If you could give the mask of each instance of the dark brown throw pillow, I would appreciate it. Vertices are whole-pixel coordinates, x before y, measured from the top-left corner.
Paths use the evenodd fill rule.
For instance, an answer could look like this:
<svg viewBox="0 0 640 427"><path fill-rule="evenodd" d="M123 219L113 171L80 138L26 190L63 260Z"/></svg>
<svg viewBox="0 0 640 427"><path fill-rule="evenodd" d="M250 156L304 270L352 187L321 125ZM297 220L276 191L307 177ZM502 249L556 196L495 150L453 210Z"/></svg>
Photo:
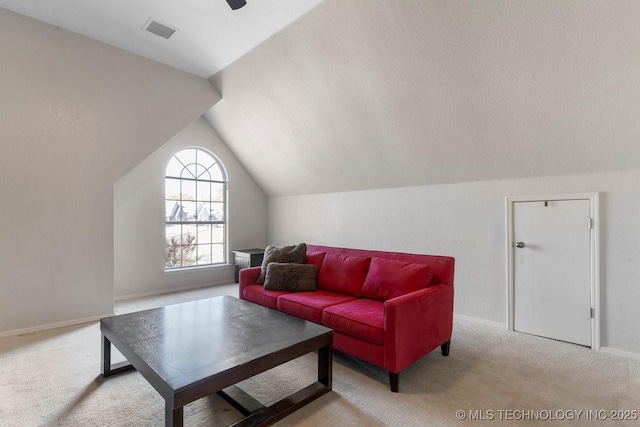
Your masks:
<svg viewBox="0 0 640 427"><path fill-rule="evenodd" d="M312 264L280 263L272 262L268 264L266 276L264 284L264 289L274 291L305 292L316 291L317 266Z"/></svg>
<svg viewBox="0 0 640 427"><path fill-rule="evenodd" d="M261 268L260 276L258 278L257 283L262 285L264 283L267 271L267 267L271 262L304 264L306 260L306 252L307 248L305 243L301 243L297 245L285 246L280 246L269 245L265 250Z"/></svg>

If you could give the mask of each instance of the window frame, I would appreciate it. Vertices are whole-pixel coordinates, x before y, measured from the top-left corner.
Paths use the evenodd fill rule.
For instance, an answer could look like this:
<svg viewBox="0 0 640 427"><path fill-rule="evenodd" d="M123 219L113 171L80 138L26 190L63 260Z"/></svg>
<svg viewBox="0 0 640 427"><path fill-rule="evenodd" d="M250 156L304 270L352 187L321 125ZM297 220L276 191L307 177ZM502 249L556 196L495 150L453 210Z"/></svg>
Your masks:
<svg viewBox="0 0 640 427"><path fill-rule="evenodd" d="M164 269L165 273L216 267L228 264L228 177L223 164L217 156L203 147L193 146L182 148L174 152L166 163L164 183L165 217L165 260ZM199 226L209 226L211 230L208 243L197 243ZM202 246L208 246L211 259L206 263L198 264L198 249ZM182 249L193 245L196 253L194 262L185 263L186 258ZM196 233L195 242L184 244L183 240L190 232L184 233L184 227L195 228ZM183 190L185 181L194 183L195 193L190 199ZM203 200L198 193L201 184L209 185L209 195L207 200ZM171 197L168 185L170 181L176 182L179 190L178 196ZM213 204L221 204L222 220L218 218L213 219ZM188 158L190 149L194 151L194 161L185 163L178 157L182 154ZM169 169L177 161L182 167L179 174L170 174ZM214 262L214 249L217 245L222 249L222 259ZM214 241L214 228L222 227L221 241ZM169 226L180 226L179 234L171 236L168 232ZM206 154L206 160L212 161L211 165L207 167L199 159L198 153ZM221 186L221 200L217 200L214 194L214 186ZM179 259L179 264L170 265L170 257L169 252L172 245L173 253L172 259ZM200 216L203 204L209 204L203 208L207 210L208 218L203 220ZM188 203L195 206L194 212L190 215L184 206ZM170 211L168 207L172 201L176 204ZM215 175L219 175L220 179L212 179L211 172ZM180 250L180 255L175 255L176 247ZM171 219L175 206L179 207ZM209 174L208 178L201 179L205 173ZM178 237L177 245L173 238ZM198 168L203 168L200 174ZM184 218L185 213L190 216Z"/></svg>

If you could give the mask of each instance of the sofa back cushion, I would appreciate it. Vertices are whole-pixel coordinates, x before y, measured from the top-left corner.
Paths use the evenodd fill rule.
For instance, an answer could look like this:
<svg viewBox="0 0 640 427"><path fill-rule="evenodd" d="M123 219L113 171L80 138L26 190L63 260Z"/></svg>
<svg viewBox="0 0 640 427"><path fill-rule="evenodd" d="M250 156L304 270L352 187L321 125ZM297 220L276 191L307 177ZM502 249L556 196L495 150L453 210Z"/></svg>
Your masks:
<svg viewBox="0 0 640 427"><path fill-rule="evenodd" d="M407 253L345 248L307 244L307 250L309 253L314 252L322 252L353 256L362 256L372 258L381 258L411 263L430 265L433 273L432 285L439 284L443 284L447 286L454 286L454 281L455 259L449 256L418 254L413 254Z"/></svg>
<svg viewBox="0 0 640 427"><path fill-rule="evenodd" d="M425 288L431 284L433 274L432 269L429 265L410 263L374 257L371 260L369 271L362 287L362 297L385 301L392 298Z"/></svg>
<svg viewBox="0 0 640 427"><path fill-rule="evenodd" d="M312 264L317 266L318 271L319 271L323 261L326 254L325 252L310 252L306 254L306 264Z"/></svg>
<svg viewBox="0 0 640 427"><path fill-rule="evenodd" d="M318 288L329 291L359 297L361 293L361 289L368 271L369 265L371 259L367 257L341 255L337 254L327 253L325 256L318 273Z"/></svg>

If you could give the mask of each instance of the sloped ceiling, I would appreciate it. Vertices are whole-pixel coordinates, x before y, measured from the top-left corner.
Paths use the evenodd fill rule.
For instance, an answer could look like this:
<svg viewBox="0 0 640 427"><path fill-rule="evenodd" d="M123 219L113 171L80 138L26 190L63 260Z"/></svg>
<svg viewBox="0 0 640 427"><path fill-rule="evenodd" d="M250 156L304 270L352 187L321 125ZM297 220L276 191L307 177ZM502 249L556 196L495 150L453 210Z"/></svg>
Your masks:
<svg viewBox="0 0 640 427"><path fill-rule="evenodd" d="M231 9L225 0L59 0L52 1L33 0L0 0L1 7L68 30L205 78L209 77L246 53L262 41L316 5L321 0L248 0L245 6L235 11ZM168 40L143 30L144 26L150 18L177 30Z"/></svg>
<svg viewBox="0 0 640 427"><path fill-rule="evenodd" d="M640 168L640 2L588 0L544 1L506 0L487 1L385 0L325 0L315 8L210 79L224 98L207 113L207 118L270 196L279 196L510 178L544 176Z"/></svg>

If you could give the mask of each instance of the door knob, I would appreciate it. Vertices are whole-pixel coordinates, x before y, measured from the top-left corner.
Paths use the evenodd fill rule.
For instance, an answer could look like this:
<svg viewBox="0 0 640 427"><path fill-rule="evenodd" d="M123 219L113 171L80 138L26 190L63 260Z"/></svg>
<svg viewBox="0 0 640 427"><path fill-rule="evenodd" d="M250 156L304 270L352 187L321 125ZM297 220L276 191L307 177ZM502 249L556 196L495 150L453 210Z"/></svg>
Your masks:
<svg viewBox="0 0 640 427"><path fill-rule="evenodd" d="M516 245L515 246L518 248L524 248L525 246L524 242L518 242L514 244Z"/></svg>

